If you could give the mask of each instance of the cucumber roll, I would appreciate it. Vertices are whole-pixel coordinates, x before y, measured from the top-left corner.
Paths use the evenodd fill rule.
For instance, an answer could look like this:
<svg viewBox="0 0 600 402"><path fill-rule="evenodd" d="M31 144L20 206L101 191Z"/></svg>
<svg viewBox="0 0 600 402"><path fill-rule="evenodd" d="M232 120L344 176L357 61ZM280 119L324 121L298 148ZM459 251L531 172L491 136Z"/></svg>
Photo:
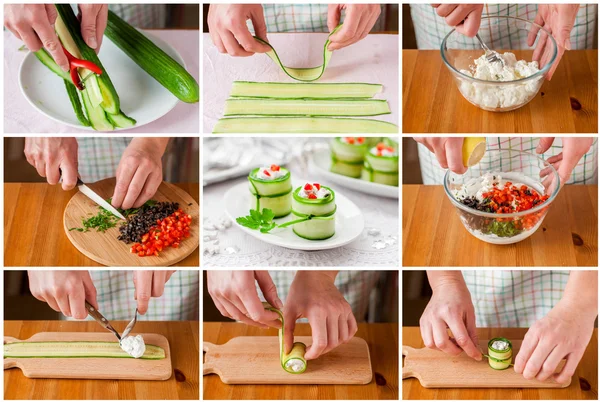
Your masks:
<svg viewBox="0 0 600 402"><path fill-rule="evenodd" d="M498 370L502 370L507 369L511 365L512 361L512 344L508 339L504 338L492 338L488 343L488 362L491 368Z"/></svg>
<svg viewBox="0 0 600 402"><path fill-rule="evenodd" d="M362 173L362 179L372 182L382 184L394 186L398 186L399 182L399 178L398 174L399 168L398 143L385 139L373 147L366 153Z"/></svg>
<svg viewBox="0 0 600 402"><path fill-rule="evenodd" d="M252 170L248 176L249 186L249 190L252 195L252 200L250 208L255 209L260 212L264 209L272 209L275 218L285 217L292 211L292 189L291 176L290 171L277 165L272 165L269 167L260 167Z"/></svg>
<svg viewBox="0 0 600 402"><path fill-rule="evenodd" d="M318 183L306 183L305 185L297 188L293 191L292 210L292 214L301 219L306 217L307 219L293 225L293 232L300 237L310 240L324 240L331 237L335 234L335 216L336 208L334 191L330 187L323 186Z"/></svg>
<svg viewBox="0 0 600 402"><path fill-rule="evenodd" d="M369 145L365 137L338 137L333 139L330 145L331 151L331 172L355 178L360 178L361 176L364 159L364 156L368 150Z"/></svg>

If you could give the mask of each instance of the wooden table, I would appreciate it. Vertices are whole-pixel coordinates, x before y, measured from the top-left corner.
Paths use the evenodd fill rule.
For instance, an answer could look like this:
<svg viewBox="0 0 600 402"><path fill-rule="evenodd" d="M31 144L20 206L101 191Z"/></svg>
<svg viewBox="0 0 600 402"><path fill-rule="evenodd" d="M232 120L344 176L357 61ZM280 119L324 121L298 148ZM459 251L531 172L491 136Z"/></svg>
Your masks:
<svg viewBox="0 0 600 402"><path fill-rule="evenodd" d="M160 322L138 321L135 328L135 332L163 334L169 341L174 372L171 378L165 381L86 380L42 379L32 379L25 377L19 369L4 370L4 399L18 399L22 400L45 399L77 400L82 399L135 399L142 400L169 399L173 400L184 399L199 400L199 321L178 321ZM103 330L95 321L80 322L70 321L4 321L4 335L22 339L26 339L39 332L86 332L98 332ZM119 332L127 326L127 321L114 321L113 325Z"/></svg>
<svg viewBox="0 0 600 402"><path fill-rule="evenodd" d="M206 375L203 379L203 399L224 399L228 400L243 399L271 400L294 399L393 399L398 399L398 325L389 323L381 324L359 324L356 335L366 340L369 346L373 372L373 381L367 385L229 385L222 383L217 375ZM277 335L277 329L264 330L238 323L203 322L203 340L219 345L239 336ZM295 336L311 335L309 324L297 324L294 332Z"/></svg>
<svg viewBox="0 0 600 402"><path fill-rule="evenodd" d="M565 185L553 202L540 228L530 237L518 243L507 245L495 245L484 242L471 235L464 227L455 208L447 198L442 186L424 185L403 185L403 234L403 266L598 266L598 185Z"/></svg>
<svg viewBox="0 0 600 402"><path fill-rule="evenodd" d="M446 399L463 400L491 399L496 400L522 399L545 400L594 400L598 399L598 330L594 329L592 338L576 370L569 387L560 389L506 389L502 388L476 389L465 388L439 389L429 389L422 387L416 378L403 379L403 400L411 399L424 400ZM505 337L509 339L523 339L528 328L477 328L479 339L490 339L494 337ZM424 347L419 327L402 327L402 339L403 345L419 348Z"/></svg>
<svg viewBox="0 0 600 402"><path fill-rule="evenodd" d="M439 50L403 50L403 132L408 133L598 133L598 85L597 50L572 50L565 53L551 81L546 81L534 99L523 107L510 112L491 112L485 111L469 103L460 93L454 79L442 60Z"/></svg>
<svg viewBox="0 0 600 402"><path fill-rule="evenodd" d="M63 212L69 200L79 190L63 191L59 185L53 186L43 183L4 183L4 266L102 266L79 252L71 243L64 232L63 225ZM177 183L176 185L190 194L199 203L199 183ZM192 254L174 266L199 267L199 252L197 248Z"/></svg>

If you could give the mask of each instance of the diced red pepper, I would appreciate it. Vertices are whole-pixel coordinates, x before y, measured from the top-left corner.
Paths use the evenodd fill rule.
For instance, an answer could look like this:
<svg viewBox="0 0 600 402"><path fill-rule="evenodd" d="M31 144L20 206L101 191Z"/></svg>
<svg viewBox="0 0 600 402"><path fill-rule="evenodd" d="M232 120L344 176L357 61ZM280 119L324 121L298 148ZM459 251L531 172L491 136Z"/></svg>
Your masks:
<svg viewBox="0 0 600 402"><path fill-rule="evenodd" d="M273 164L272 164L270 168L273 171L278 171L280 170L280 166Z"/></svg>
<svg viewBox="0 0 600 402"><path fill-rule="evenodd" d="M317 199L317 197L314 193L310 193L309 195L308 193L308 199Z"/></svg>
<svg viewBox="0 0 600 402"><path fill-rule="evenodd" d="M321 185L318 183L313 183L314 187L318 188L316 189L319 190L321 189Z"/></svg>
<svg viewBox="0 0 600 402"><path fill-rule="evenodd" d="M313 189L312 185L311 185L308 183L306 183L304 187L304 190L307 191L311 191Z"/></svg>

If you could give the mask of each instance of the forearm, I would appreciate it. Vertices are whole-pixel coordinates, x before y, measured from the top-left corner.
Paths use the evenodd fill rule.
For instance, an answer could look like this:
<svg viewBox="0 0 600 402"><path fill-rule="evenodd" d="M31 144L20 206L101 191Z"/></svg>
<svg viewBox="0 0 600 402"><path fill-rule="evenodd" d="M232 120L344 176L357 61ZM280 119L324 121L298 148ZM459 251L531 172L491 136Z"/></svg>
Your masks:
<svg viewBox="0 0 600 402"><path fill-rule="evenodd" d="M301 270L297 271L296 276L311 275L315 275L322 276L328 279L333 283L339 272L340 271L334 270L327 270L329 271L322 270L316 271L304 270Z"/></svg>
<svg viewBox="0 0 600 402"><path fill-rule="evenodd" d="M170 137L138 137L131 140L129 147L130 146L139 147L140 149L144 149L160 153L158 154L163 155L170 140Z"/></svg>
<svg viewBox="0 0 600 402"><path fill-rule="evenodd" d="M452 285L466 288L466 284L462 275L462 271L453 271L455 270L448 271L432 270L428 270L427 274L430 286L434 292L439 286L448 285Z"/></svg>
<svg viewBox="0 0 600 402"><path fill-rule="evenodd" d="M598 275L597 271L585 271L571 270L568 281L560 302L565 302L574 306L587 312L593 313L594 317L598 315Z"/></svg>

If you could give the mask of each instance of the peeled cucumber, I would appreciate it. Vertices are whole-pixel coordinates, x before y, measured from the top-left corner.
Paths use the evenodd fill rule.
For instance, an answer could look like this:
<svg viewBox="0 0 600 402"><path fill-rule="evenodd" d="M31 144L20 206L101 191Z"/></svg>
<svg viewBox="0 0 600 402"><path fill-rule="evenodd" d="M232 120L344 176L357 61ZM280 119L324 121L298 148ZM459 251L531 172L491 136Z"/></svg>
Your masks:
<svg viewBox="0 0 600 402"><path fill-rule="evenodd" d="M283 369L287 372L293 374L301 374L307 369L307 363L304 357L306 350L306 344L299 342L294 342L290 353L285 353L284 336L284 320L282 312L278 309L263 301L263 307L267 310L277 313L281 322L281 327L278 332L280 347L280 362ZM300 369L296 371L293 369L294 365L300 366Z"/></svg>
<svg viewBox="0 0 600 402"><path fill-rule="evenodd" d="M4 358L111 358L134 358L126 352L120 347L118 342L101 342L75 341L71 342L57 341L51 341L49 342L16 342L4 344ZM146 344L146 348L143 355L139 359L152 360L158 360L166 358L164 349L158 346Z"/></svg>

